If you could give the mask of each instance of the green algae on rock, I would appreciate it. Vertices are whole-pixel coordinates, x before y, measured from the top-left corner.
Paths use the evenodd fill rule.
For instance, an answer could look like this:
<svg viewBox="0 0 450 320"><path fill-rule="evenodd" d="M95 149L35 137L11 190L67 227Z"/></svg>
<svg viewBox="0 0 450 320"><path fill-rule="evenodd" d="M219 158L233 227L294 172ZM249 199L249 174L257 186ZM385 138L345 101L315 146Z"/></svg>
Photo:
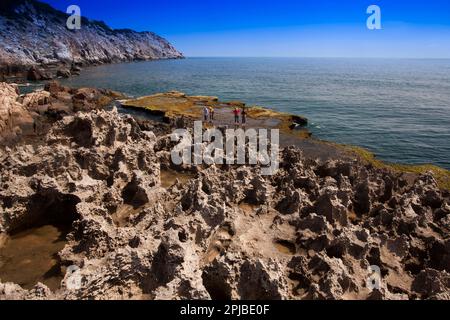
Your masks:
<svg viewBox="0 0 450 320"><path fill-rule="evenodd" d="M189 96L183 93L175 91L165 93L161 93L129 100L125 100L121 101L124 108L129 108L144 109L156 115L163 116L166 121L179 117L186 117L194 120L198 120L202 118L202 109L204 105L213 107L218 118L213 124L220 125L232 125L232 119L231 112L234 107L245 108L245 103L238 101L221 102L216 96ZM324 148L324 150L335 149L338 154L342 151L344 156L355 157L373 165L378 168L385 168L402 173L410 173L416 175L424 174L431 171L442 189L450 189L450 171L444 169L437 166L428 164L420 165L395 164L384 162L378 159L369 151L360 147L340 144L314 139L308 140L316 148ZM295 142L302 144L298 138L302 139L311 138L311 133L305 128L309 121L301 116L281 112L258 106L248 106L247 111L248 125L252 127L260 127L278 129L281 131L281 139L289 143Z"/></svg>
<svg viewBox="0 0 450 320"><path fill-rule="evenodd" d="M361 147L348 145L338 144L334 143L337 148L341 148L349 152L354 154L363 161L372 165L377 168L387 168L397 172L404 173L408 173L416 175L421 175L426 173L431 172L437 181L440 188L450 190L450 171L432 164L424 164L416 165L406 164L390 163L382 161L376 158L376 155L366 149Z"/></svg>
<svg viewBox="0 0 450 320"><path fill-rule="evenodd" d="M186 117L192 120L198 120L202 119L202 110L204 106L209 106L214 108L215 112L215 119L214 124L219 125L233 125L232 112L233 108L246 108L247 114L247 125L253 127L261 127L273 129L279 129L283 133L289 133L305 138L310 137L310 133L305 130L293 130L297 127L304 127L308 124L308 120L302 116L285 113L257 106L248 106L247 108L245 103L238 101L221 102L216 96L189 96L181 92L175 91L165 93L161 93L129 100L121 100L123 108L144 109L155 115L163 116L166 121L179 117Z"/></svg>

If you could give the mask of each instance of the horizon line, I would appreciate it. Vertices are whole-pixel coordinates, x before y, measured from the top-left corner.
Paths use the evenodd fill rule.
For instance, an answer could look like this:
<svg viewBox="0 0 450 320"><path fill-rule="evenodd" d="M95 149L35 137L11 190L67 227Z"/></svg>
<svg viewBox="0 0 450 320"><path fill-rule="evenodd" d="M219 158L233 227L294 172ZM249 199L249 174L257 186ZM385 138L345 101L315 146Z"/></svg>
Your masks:
<svg viewBox="0 0 450 320"><path fill-rule="evenodd" d="M189 56L185 55L184 58L232 58L282 58L293 59L291 58L300 59L378 59L413 60L450 60L450 57L372 57L350 56L335 56L337 57L329 56L236 56L232 55L228 56L213 55L209 56L205 55L198 55Z"/></svg>

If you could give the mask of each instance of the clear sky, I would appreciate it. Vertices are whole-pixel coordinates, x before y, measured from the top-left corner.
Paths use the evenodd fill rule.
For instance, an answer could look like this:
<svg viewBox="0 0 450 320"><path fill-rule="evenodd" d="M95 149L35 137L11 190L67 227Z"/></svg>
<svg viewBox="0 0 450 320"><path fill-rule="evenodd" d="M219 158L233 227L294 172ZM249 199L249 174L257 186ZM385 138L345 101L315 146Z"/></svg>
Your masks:
<svg viewBox="0 0 450 320"><path fill-rule="evenodd" d="M113 28L129 28L141 31L153 31L166 38L187 56L247 56L330 57L400 57L423 58L450 58L450 0L265 0L158 0L43 0L64 12L70 4L79 4L83 16L104 21ZM367 6L375 4L381 8L382 30L368 30L365 22L369 16L366 12Z"/></svg>

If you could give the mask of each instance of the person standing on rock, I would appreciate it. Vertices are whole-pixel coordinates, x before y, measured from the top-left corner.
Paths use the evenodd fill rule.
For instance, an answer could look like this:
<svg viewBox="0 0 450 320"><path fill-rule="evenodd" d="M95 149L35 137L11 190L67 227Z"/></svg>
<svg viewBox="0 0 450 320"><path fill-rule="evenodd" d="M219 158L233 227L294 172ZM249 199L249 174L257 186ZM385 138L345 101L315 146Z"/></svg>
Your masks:
<svg viewBox="0 0 450 320"><path fill-rule="evenodd" d="M209 108L210 117L210 121L213 122L214 120L214 109L211 105Z"/></svg>
<svg viewBox="0 0 450 320"><path fill-rule="evenodd" d="M208 120L209 116L209 110L207 106L204 106L203 111L204 117L204 121L207 122L208 122L209 118Z"/></svg>
<svg viewBox="0 0 450 320"><path fill-rule="evenodd" d="M246 123L246 118L247 114L246 109L244 106L241 113L242 123L244 126Z"/></svg>
<svg viewBox="0 0 450 320"><path fill-rule="evenodd" d="M239 119L240 111L236 106L234 110L233 109L235 124L239 124Z"/></svg>

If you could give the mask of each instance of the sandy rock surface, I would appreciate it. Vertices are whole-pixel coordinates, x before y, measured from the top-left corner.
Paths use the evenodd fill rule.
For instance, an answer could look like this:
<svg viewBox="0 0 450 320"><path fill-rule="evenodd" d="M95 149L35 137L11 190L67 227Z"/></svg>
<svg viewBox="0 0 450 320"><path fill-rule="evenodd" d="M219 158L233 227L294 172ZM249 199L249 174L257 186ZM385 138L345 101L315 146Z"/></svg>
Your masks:
<svg viewBox="0 0 450 320"><path fill-rule="evenodd" d="M334 160L320 162L304 158L301 150L293 147L281 150L280 170L274 176L262 176L260 166L173 167L169 160L170 145L167 135L146 131L130 116L119 115L116 111L93 110L68 115L52 124L41 145L19 145L0 149L0 234L7 236L19 230L43 223L65 223L71 226L67 244L58 254L62 266L76 266L72 274L67 272L59 290L51 290L40 282L31 290L25 290L16 284L0 282L0 299L450 299L450 192L439 190L432 175L424 175L411 182L401 175L353 162ZM191 170L195 177L183 183L180 179L167 186L161 172L170 167L174 170ZM373 264L381 270L379 289L371 290L366 286ZM55 89L52 95L61 93Z"/></svg>
<svg viewBox="0 0 450 320"><path fill-rule="evenodd" d="M19 91L17 85L0 82L0 136L3 135L11 137L14 137L24 131L31 130L33 121L30 115L24 106L17 101L19 97Z"/></svg>

